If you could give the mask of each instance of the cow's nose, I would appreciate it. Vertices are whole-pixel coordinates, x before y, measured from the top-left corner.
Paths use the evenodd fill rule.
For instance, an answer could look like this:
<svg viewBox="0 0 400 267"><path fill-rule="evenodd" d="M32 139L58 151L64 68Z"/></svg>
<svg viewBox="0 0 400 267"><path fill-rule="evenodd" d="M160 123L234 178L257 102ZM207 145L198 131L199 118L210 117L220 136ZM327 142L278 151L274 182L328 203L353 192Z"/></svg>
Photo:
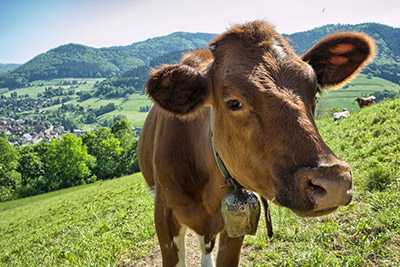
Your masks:
<svg viewBox="0 0 400 267"><path fill-rule="evenodd" d="M326 210L349 204L353 196L352 175L350 166L345 161L331 165L323 165L305 172L302 181L304 188L308 197L313 204L315 210Z"/></svg>

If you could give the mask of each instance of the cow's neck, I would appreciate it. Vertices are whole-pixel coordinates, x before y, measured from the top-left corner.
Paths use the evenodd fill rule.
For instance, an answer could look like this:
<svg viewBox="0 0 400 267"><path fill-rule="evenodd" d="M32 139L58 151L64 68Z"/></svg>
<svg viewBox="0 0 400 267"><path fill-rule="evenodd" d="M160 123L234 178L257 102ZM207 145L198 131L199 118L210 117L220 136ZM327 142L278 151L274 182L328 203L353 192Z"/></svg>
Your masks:
<svg viewBox="0 0 400 267"><path fill-rule="evenodd" d="M228 186L232 186L235 188L243 188L243 186L238 182L232 176L227 169L220 156L216 149L214 140L213 135L213 119L212 110L210 110L210 135L213 152L216 162L219 168L219 169L224 177L225 184L221 187L224 188Z"/></svg>
<svg viewBox="0 0 400 267"><path fill-rule="evenodd" d="M244 188L237 180L233 178L227 169L220 156L216 149L214 140L213 135L213 120L212 111L210 108L210 135L213 153L217 164L220 171L224 177L225 183L221 188L221 189L226 187L233 186L236 190L237 188L241 189ZM269 208L268 200L264 199L266 198L261 197L262 203L264 207L265 216L268 236L271 238L273 235L272 223L271 216Z"/></svg>

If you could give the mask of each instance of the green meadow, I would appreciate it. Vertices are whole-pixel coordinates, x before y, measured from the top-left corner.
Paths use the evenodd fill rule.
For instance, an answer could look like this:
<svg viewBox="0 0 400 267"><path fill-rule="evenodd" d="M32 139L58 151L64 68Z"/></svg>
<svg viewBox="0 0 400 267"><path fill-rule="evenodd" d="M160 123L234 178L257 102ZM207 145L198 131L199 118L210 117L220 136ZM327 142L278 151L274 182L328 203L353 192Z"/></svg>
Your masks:
<svg viewBox="0 0 400 267"><path fill-rule="evenodd" d="M60 86L65 89L69 89L71 85L63 85L62 82L70 82L75 81L79 83L72 86L78 86L77 91L81 91L83 92L92 90L93 86L96 82L100 82L104 80L104 78L63 78L65 79L42 80L38 80L31 83L31 86L9 91L7 88L0 88L0 94L3 94L5 96L10 97L12 92L17 92L19 96L27 94L33 98L37 98L39 93L44 93L47 87L57 88Z"/></svg>
<svg viewBox="0 0 400 267"><path fill-rule="evenodd" d="M378 77L370 77L364 74L360 74L350 83L344 87L337 90L331 90L325 93L320 96L318 101L317 110L325 110L329 109L336 108L341 111L344 108L348 108L351 113L355 112L359 110L359 106L355 100L358 97L367 97L373 95L377 92L386 90L395 92L400 93L400 85Z"/></svg>
<svg viewBox="0 0 400 267"><path fill-rule="evenodd" d="M249 259L246 266L400 266L400 115L400 99L382 101L375 105L353 112L349 118L334 122L329 118L317 122L321 135L337 156L347 161L352 167L354 180L355 194L351 204L330 215L317 218L299 218L288 209L275 206L271 207L274 235L271 239L267 236L263 215L256 236L245 236L244 244L249 252ZM0 203L0 266L114 266L135 265L135 261L151 252L157 243L153 221L153 200L148 192L141 174L128 176L9 202Z"/></svg>
<svg viewBox="0 0 400 267"><path fill-rule="evenodd" d="M0 266L109 266L127 264L133 259L150 252L151 247L155 245L152 206L153 201L145 186L141 175L137 174L116 179L68 189L10 202L0 203Z"/></svg>

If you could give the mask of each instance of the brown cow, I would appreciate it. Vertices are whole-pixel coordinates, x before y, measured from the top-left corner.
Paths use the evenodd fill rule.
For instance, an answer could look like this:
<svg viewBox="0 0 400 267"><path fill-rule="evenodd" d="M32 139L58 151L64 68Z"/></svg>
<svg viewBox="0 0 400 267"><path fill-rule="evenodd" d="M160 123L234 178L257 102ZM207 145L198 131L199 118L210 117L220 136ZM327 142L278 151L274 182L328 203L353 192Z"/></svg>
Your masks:
<svg viewBox="0 0 400 267"><path fill-rule="evenodd" d="M318 43L301 57L297 56L284 38L269 25L263 22L257 21L233 27L210 43L210 51L195 51L187 53L180 64L164 66L153 72L146 85L148 95L157 103L150 111L141 134L138 149L139 163L143 174L150 188L155 190L155 223L164 266L185 266L184 235L188 227L198 234L203 255L202 265L214 266L211 251L219 233L218 266L238 266L243 238L232 238L227 235L221 213L221 199L233 187L220 187L226 183L214 156L210 133L210 117L212 113L213 137L215 148L231 176L246 189L257 193L264 199L272 200L276 204L288 207L300 216L319 216L333 212L340 206L348 204L352 197L352 173L349 165L335 156L320 136L313 119L316 93L324 88L330 88L347 83L374 55L374 41L362 33L340 33L327 37Z"/></svg>
<svg viewBox="0 0 400 267"><path fill-rule="evenodd" d="M376 97L374 96L369 96L371 97L361 98L359 97L354 100L357 101L360 108L360 109L362 108L373 104L376 103Z"/></svg>

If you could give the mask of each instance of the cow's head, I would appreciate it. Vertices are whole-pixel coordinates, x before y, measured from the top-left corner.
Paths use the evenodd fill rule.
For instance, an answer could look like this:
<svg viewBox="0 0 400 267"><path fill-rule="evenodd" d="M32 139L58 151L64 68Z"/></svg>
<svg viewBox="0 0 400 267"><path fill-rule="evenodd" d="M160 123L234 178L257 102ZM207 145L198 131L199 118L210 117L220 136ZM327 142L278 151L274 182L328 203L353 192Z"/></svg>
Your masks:
<svg viewBox="0 0 400 267"><path fill-rule="evenodd" d="M214 119L214 135L216 148L231 175L246 188L291 209L301 216L315 216L330 213L339 206L348 204L352 196L352 174L349 165L336 157L324 142L319 134L313 119L317 92L342 85L356 75L374 55L374 41L362 33L340 33L327 37L318 43L304 55L300 57L296 55L285 39L266 23L258 21L234 27L214 40L210 45L212 56L210 60L204 60L207 56L200 54L178 65L166 66L153 73L147 84L148 93L158 104L166 110L181 117L187 117L206 105L211 105Z"/></svg>

